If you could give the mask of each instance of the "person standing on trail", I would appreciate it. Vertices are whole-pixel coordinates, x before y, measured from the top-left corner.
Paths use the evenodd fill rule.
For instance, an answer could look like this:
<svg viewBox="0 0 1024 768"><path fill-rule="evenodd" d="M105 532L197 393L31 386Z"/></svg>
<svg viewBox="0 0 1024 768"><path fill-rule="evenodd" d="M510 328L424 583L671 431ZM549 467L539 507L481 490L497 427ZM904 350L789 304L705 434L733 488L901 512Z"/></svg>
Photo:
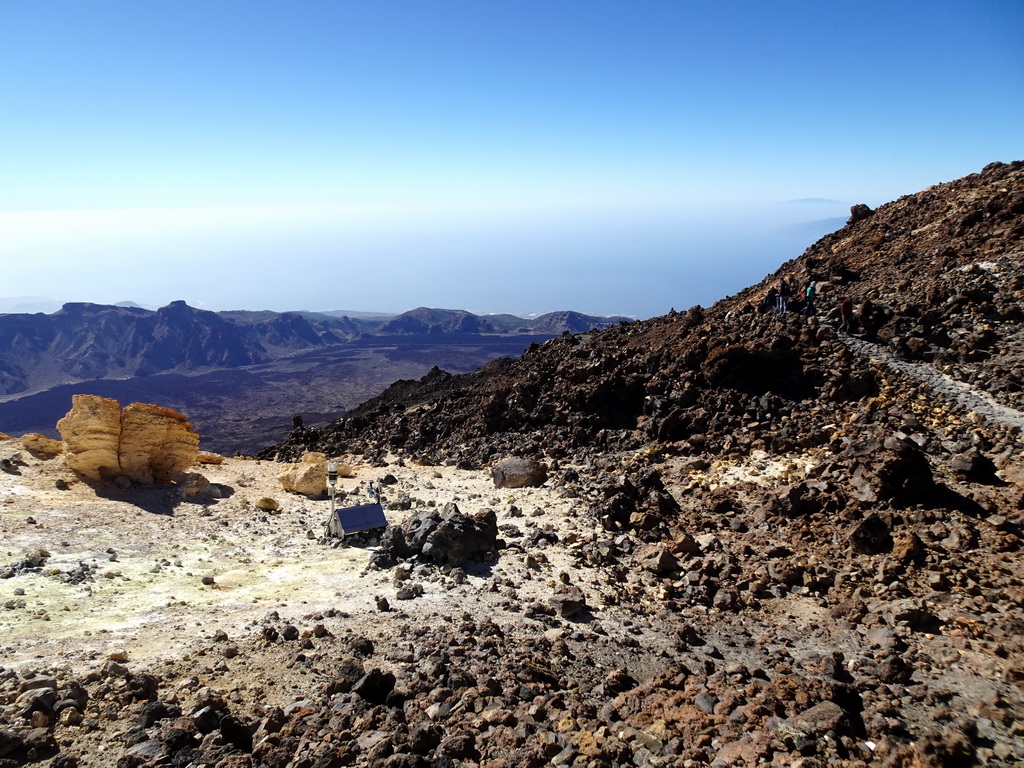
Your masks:
<svg viewBox="0 0 1024 768"><path fill-rule="evenodd" d="M814 303L816 296L816 281L811 280L803 293L805 301L803 311L804 316L811 316L816 313Z"/></svg>
<svg viewBox="0 0 1024 768"><path fill-rule="evenodd" d="M850 333L852 327L853 305L852 301L850 297L845 297L841 302L839 306L840 322L840 329L846 333Z"/></svg>
<svg viewBox="0 0 1024 768"><path fill-rule="evenodd" d="M790 287L785 279L782 277L779 281L778 290L778 299L777 314L783 314L787 311L789 299L791 292Z"/></svg>
<svg viewBox="0 0 1024 768"><path fill-rule="evenodd" d="M778 292L776 288L772 287L768 291L763 301L763 306L762 313L768 313L773 310L777 311L778 301Z"/></svg>

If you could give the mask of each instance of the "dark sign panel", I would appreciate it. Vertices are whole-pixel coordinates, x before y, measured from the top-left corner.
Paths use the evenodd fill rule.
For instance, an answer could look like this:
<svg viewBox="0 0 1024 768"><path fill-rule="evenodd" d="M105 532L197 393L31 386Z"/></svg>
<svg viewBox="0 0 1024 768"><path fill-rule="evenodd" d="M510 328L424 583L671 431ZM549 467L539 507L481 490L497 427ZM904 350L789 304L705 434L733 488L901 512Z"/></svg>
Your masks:
<svg viewBox="0 0 1024 768"><path fill-rule="evenodd" d="M384 527L388 524L381 504L376 503L337 509L336 516L346 535L370 529Z"/></svg>

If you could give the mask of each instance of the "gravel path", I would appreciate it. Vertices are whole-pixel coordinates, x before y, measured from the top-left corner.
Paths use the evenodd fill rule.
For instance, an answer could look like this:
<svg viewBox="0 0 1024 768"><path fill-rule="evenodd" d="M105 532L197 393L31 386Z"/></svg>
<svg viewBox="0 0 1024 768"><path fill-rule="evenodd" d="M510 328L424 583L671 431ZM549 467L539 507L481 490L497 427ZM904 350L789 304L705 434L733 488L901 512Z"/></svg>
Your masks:
<svg viewBox="0 0 1024 768"><path fill-rule="evenodd" d="M987 393L966 383L957 380L939 371L930 364L911 362L899 359L895 354L886 348L845 333L836 329L836 335L850 350L866 359L876 359L892 369L905 374L924 384L935 394L989 420L1008 427L1016 427L1024 431L1024 413L999 403Z"/></svg>

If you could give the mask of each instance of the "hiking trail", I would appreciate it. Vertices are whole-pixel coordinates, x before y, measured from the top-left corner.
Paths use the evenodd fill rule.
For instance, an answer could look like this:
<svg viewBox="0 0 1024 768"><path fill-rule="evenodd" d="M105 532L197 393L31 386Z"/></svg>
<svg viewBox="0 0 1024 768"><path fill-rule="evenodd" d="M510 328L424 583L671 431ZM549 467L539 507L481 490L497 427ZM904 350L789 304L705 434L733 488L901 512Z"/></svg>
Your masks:
<svg viewBox="0 0 1024 768"><path fill-rule="evenodd" d="M834 329L837 338L856 354L864 358L878 360L891 369L905 374L925 385L935 394L989 420L1007 427L1016 427L1024 432L1024 413L998 402L986 392L941 372L928 363L912 362L900 359L890 350L882 346Z"/></svg>

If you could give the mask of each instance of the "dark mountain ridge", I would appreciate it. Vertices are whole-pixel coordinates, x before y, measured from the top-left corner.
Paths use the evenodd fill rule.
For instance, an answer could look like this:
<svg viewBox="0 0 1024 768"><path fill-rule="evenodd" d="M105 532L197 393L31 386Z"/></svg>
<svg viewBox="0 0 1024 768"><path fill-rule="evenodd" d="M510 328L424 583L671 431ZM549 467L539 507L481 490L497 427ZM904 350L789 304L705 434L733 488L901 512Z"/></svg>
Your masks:
<svg viewBox="0 0 1024 768"><path fill-rule="evenodd" d="M305 351L375 337L428 335L437 341L452 335L526 335L553 334L588 327L602 327L619 322L621 318L598 318L573 312L551 313L532 320L481 317L464 311L420 308L397 316L371 319L306 312L212 312L191 307L180 300L153 311L135 307L70 302L53 314L0 314L0 395L16 395L80 381L127 378L165 373L186 374L260 364Z"/></svg>

